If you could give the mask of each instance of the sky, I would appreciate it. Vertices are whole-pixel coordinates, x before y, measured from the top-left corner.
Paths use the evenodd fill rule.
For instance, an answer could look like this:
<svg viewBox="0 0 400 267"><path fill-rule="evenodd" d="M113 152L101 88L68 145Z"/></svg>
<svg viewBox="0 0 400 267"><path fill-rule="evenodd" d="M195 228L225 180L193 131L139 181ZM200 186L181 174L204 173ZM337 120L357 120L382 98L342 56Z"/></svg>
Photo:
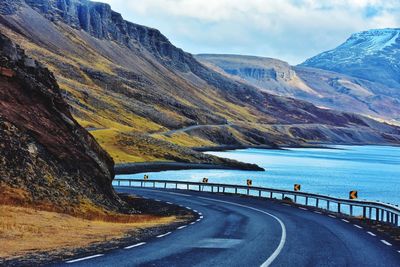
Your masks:
<svg viewBox="0 0 400 267"><path fill-rule="evenodd" d="M400 28L400 0L243 0L96 0L109 3L114 10L122 14L126 20L158 29L175 45L193 54L206 53L253 55L282 59L294 65L327 50L332 49L344 42L353 33L370 29L383 28Z"/></svg>

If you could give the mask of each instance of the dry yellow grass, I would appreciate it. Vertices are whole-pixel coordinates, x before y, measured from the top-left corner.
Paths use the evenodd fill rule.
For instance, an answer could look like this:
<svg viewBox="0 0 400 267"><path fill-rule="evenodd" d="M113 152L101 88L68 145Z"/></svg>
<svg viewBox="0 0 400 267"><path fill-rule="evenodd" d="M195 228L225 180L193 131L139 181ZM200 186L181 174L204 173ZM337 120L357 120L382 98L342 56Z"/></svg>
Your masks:
<svg viewBox="0 0 400 267"><path fill-rule="evenodd" d="M71 249L78 248L105 241L126 236L128 232L137 231L141 229L170 223L177 220L175 216L165 217L159 217L144 215L131 215L137 219L132 223L114 223L99 221L92 221L78 218L68 215L53 212L41 211L28 208L0 205L0 258L12 258L21 256L27 253L42 252L55 252L59 249Z"/></svg>

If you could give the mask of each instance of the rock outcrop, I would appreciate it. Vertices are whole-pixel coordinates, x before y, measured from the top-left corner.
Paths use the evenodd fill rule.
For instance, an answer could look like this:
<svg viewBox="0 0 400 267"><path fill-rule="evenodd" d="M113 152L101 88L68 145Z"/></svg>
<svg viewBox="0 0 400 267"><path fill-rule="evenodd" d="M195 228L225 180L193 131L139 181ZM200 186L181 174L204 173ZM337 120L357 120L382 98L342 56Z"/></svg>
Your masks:
<svg viewBox="0 0 400 267"><path fill-rule="evenodd" d="M31 205L53 210L76 214L93 211L110 210L118 211L122 206L111 185L114 176L113 161L110 157L97 143L71 116L68 105L64 101L55 78L51 72L36 61L26 56L24 52L4 35L0 34L0 191L2 196L0 202L6 204Z"/></svg>

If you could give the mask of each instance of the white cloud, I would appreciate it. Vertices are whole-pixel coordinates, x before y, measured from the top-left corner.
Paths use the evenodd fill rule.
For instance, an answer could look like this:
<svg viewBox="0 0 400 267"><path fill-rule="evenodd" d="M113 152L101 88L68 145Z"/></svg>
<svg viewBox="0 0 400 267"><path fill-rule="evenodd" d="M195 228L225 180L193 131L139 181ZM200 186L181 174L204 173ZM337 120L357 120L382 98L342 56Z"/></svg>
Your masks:
<svg viewBox="0 0 400 267"><path fill-rule="evenodd" d="M351 33L372 28L400 27L400 0L332 0L328 1L318 0L185 0L137 0L133 1L115 0L101 0L111 4L113 9L122 13L127 20L159 29L175 44L192 53L234 53L259 55L279 58L295 64L322 51L333 48L345 40Z"/></svg>

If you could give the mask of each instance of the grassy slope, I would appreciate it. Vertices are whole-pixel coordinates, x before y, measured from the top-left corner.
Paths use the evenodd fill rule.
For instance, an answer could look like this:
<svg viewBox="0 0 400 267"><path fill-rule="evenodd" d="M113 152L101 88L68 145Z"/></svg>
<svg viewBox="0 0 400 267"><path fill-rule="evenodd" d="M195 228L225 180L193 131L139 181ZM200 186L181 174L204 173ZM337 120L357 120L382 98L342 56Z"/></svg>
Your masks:
<svg viewBox="0 0 400 267"><path fill-rule="evenodd" d="M137 133L141 134L148 133L154 133L153 138L160 139L180 145L190 147L218 145L209 140L186 134L177 134L167 138L162 133L171 129L159 122L155 122L148 118L143 117L126 107L130 99L110 89L108 85L100 84L95 80L87 75L82 69L89 68L105 74L117 77L116 69L123 69L127 71L124 67L112 62L102 55L98 53L73 30L67 28L70 32L64 35L67 41L79 48L79 51L68 52L64 51L58 53L35 43L23 36L2 27L3 31L20 45L30 55L46 64L55 75L61 88L64 92L67 102L71 105L73 114L76 119L83 127L100 129L91 132L103 148L107 150L117 163L167 160L164 155L172 154L178 156L178 151L161 151L161 153L152 153L151 143L146 150L146 145L142 144L143 151L134 151L135 146L130 146L121 145L121 141L127 138L126 134ZM215 114L230 120L243 120L256 122L257 118L248 108L224 101L223 97L207 88L200 92L190 84L182 84L183 80L170 76L178 81L173 81L162 89L168 92L172 90L171 86L177 83L186 89L190 90L194 99L186 99L182 96L176 96L173 92L169 93L180 105L193 106L197 109L209 106L212 109L216 110ZM174 122L177 128L182 127L191 122L180 112L161 104L155 107L155 116ZM121 87L127 87L130 92L136 92L141 95L145 93L139 88L134 88L125 85ZM134 142L135 136L131 135L130 139ZM152 74L151 79L159 79ZM161 86L166 81L160 81ZM153 107L152 103L148 105Z"/></svg>

